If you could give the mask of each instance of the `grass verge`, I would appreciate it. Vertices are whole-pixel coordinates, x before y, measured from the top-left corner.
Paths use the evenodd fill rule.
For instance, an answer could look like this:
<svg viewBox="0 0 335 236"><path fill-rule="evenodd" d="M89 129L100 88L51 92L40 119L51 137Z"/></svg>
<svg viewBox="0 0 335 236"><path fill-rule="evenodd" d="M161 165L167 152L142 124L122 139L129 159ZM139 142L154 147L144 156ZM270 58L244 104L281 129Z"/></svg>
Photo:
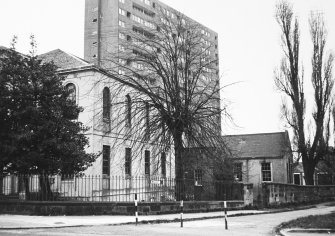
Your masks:
<svg viewBox="0 0 335 236"><path fill-rule="evenodd" d="M282 229L285 228L292 228L313 229L330 229L335 230L335 223L334 225L335 219L335 212L325 215L313 215L296 219L288 222L282 223L278 228Z"/></svg>

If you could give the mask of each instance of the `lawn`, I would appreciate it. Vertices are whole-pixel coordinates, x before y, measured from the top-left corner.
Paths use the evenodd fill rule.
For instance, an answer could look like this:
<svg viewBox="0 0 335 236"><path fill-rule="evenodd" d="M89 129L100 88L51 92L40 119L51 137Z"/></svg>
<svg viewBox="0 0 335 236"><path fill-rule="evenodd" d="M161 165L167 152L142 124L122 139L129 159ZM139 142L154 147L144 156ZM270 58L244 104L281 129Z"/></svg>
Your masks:
<svg viewBox="0 0 335 236"><path fill-rule="evenodd" d="M306 217L299 218L295 220L283 223L280 228L294 228L315 229L335 229L335 212L329 214L325 215L314 215Z"/></svg>

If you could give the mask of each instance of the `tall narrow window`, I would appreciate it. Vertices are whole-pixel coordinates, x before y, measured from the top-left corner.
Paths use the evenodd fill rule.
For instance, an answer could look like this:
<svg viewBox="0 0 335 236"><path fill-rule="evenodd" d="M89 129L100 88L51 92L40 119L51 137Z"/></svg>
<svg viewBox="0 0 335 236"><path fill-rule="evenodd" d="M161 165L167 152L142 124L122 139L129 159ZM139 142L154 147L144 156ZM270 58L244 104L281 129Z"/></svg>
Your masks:
<svg viewBox="0 0 335 236"><path fill-rule="evenodd" d="M126 148L125 151L125 173L127 176L131 176L131 160L132 162L131 157L131 148Z"/></svg>
<svg viewBox="0 0 335 236"><path fill-rule="evenodd" d="M234 163L233 171L234 177L235 180L240 182L243 181L242 176L242 163Z"/></svg>
<svg viewBox="0 0 335 236"><path fill-rule="evenodd" d="M150 151L146 150L145 151L145 175L150 175Z"/></svg>
<svg viewBox="0 0 335 236"><path fill-rule="evenodd" d="M127 127L131 127L131 123L132 109L131 110L132 104L131 99L129 94L127 95L126 96L126 125Z"/></svg>
<svg viewBox="0 0 335 236"><path fill-rule="evenodd" d="M145 127L146 131L145 134L147 139L151 138L150 137L150 107L148 102L145 102Z"/></svg>
<svg viewBox="0 0 335 236"><path fill-rule="evenodd" d="M103 159L102 172L103 176L109 176L110 174L110 146L106 145L103 145Z"/></svg>
<svg viewBox="0 0 335 236"><path fill-rule="evenodd" d="M76 102L76 86L72 83L70 83L66 85L66 89L69 93L68 96L68 100L75 102Z"/></svg>
<svg viewBox="0 0 335 236"><path fill-rule="evenodd" d="M166 177L166 154L167 153L163 152L161 154L161 175L164 177Z"/></svg>
<svg viewBox="0 0 335 236"><path fill-rule="evenodd" d="M262 163L261 164L262 180L264 182L270 182L272 181L271 164L272 163L264 162Z"/></svg>
<svg viewBox="0 0 335 236"><path fill-rule="evenodd" d="M202 181L203 177L203 174L202 169L195 169L194 172L194 176L195 186L202 186L202 183L203 179Z"/></svg>
<svg viewBox="0 0 335 236"><path fill-rule="evenodd" d="M110 107L111 103L110 98L110 92L109 88L105 87L103 90L103 120L106 122L110 122Z"/></svg>

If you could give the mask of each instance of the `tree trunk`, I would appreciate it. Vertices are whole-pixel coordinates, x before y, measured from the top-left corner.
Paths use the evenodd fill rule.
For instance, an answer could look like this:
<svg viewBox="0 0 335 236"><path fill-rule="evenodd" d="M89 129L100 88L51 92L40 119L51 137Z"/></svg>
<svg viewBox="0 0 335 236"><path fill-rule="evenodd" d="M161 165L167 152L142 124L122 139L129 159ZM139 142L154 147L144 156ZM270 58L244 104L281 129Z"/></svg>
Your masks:
<svg viewBox="0 0 335 236"><path fill-rule="evenodd" d="M39 176L40 192L40 199L43 201L48 201L53 199L53 194L51 190L49 178L47 175L41 175Z"/></svg>
<svg viewBox="0 0 335 236"><path fill-rule="evenodd" d="M303 160L304 176L306 185L314 185L314 175L316 164L313 164L315 163L308 160Z"/></svg>
<svg viewBox="0 0 335 236"><path fill-rule="evenodd" d="M3 195L3 178L4 180L3 175L1 172L0 177L0 195Z"/></svg>
<svg viewBox="0 0 335 236"><path fill-rule="evenodd" d="M183 147L182 139L182 135L180 132L176 132L178 133L174 135L174 140L175 160L175 169L176 187L175 191L176 199L177 201L184 200L185 200L185 192L184 169L184 165L182 157Z"/></svg>
<svg viewBox="0 0 335 236"><path fill-rule="evenodd" d="M25 195L26 200L32 200L30 199L30 195L29 182L30 176L23 176L24 187Z"/></svg>

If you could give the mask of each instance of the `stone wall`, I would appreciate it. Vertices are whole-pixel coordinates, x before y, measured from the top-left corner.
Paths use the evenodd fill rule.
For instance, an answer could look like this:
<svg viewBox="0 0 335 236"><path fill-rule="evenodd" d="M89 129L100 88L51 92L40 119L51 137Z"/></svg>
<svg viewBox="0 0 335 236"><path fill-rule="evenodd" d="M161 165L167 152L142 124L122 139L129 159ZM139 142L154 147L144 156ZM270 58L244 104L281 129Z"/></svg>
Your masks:
<svg viewBox="0 0 335 236"><path fill-rule="evenodd" d="M327 186L306 186L289 184L273 183L262 183L262 190L261 205L265 207L278 205L282 204L297 203L308 203L324 201L331 200L335 200L335 185Z"/></svg>
<svg viewBox="0 0 335 236"><path fill-rule="evenodd" d="M112 202L108 203L90 202L44 202L22 201L0 201L0 214L15 214L38 215L134 215L135 208L134 203L122 203ZM145 202L140 202L138 205L138 211L140 215L168 214L180 212L180 202L149 203ZM184 213L199 212L222 211L224 207L224 201L211 201L209 202L184 202ZM236 209L240 209L244 207L244 201L227 201L228 210Z"/></svg>

